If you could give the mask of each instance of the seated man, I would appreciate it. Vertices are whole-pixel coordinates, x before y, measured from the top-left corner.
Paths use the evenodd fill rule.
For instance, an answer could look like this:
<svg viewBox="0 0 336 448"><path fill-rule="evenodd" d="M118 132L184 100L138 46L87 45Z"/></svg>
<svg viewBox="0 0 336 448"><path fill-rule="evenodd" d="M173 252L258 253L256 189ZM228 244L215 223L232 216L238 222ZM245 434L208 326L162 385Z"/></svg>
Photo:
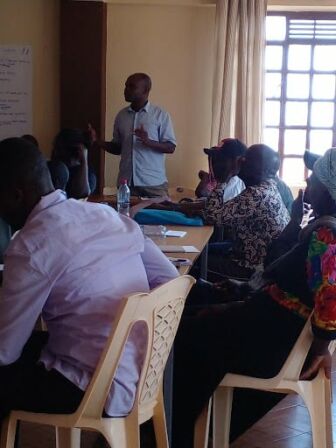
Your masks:
<svg viewBox="0 0 336 448"><path fill-rule="evenodd" d="M308 187L306 191L300 190L298 196L292 204L291 218L288 224L278 238L271 243L267 250L267 254L264 261L265 267L288 251L292 246L298 242L298 237L302 227L313 219L312 211L309 207L309 199L308 194L309 190L310 176L306 181ZM303 158L305 166L310 170L312 170L315 163L320 157L319 155L306 151Z"/></svg>
<svg viewBox="0 0 336 448"><path fill-rule="evenodd" d="M76 199L85 198L96 189L96 178L93 172L88 167L86 143L83 133L77 129L64 129L55 137L51 160L53 162L62 162L68 168L69 174L69 178L65 190L68 196ZM52 178L56 176L54 173L55 167L53 164L51 167Z"/></svg>
<svg viewBox="0 0 336 448"><path fill-rule="evenodd" d="M55 189L60 189L65 191L67 184L69 180L69 171L67 167L64 163L59 160L50 160L47 162L50 173L53 184ZM28 141L33 144L39 149L39 144L37 140L34 136L29 134L24 134L21 138Z"/></svg>
<svg viewBox="0 0 336 448"><path fill-rule="evenodd" d="M280 158L278 153L274 151L273 170L273 176L282 199L289 213L291 212L291 209L293 201L293 196L291 191L287 184L281 179L279 178L278 174L277 174L280 168Z"/></svg>
<svg viewBox="0 0 336 448"><path fill-rule="evenodd" d="M195 191L196 196L200 198L205 198L209 197L214 189L223 189L223 201L226 202L236 196L244 190L245 186L241 179L237 175L239 171L241 160L245 155L247 147L237 139L228 138L221 141L219 145L210 149L212 154L216 154L219 156L214 158L208 157L209 163L209 173L201 170L199 174L200 181ZM204 149L205 153L209 155L209 149ZM211 150L217 148L217 152Z"/></svg>
<svg viewBox="0 0 336 448"><path fill-rule="evenodd" d="M218 201L222 207L223 202L226 202L235 197L243 191L245 187L244 183L238 176L241 164L248 148L243 143L236 139L228 139L222 141L221 146L210 148L205 148L204 151L208 156L209 167L211 182L211 190L200 181L198 192L199 196L206 188L207 192L201 199L195 202L177 203L165 202L162 204L153 204L150 208L178 211L193 216L197 215L201 216L205 207L217 209ZM208 176L207 179L209 179L208 173L203 172ZM216 199L219 195L219 200Z"/></svg>
<svg viewBox="0 0 336 448"><path fill-rule="evenodd" d="M313 172L307 188L310 202L315 214L319 219L308 225L302 232L298 243L286 254L269 267L265 276L267 283L253 295L251 299L238 306L229 307L219 312L182 320L175 343L173 431L173 448L192 448L194 422L221 380L228 372L265 378L273 377L278 373L297 339L308 317L313 312L311 321L314 339L301 376L302 379L309 379L315 376L320 368L324 368L326 376L330 378L331 358L328 348L330 340L336 339L336 300L335 287L336 265L335 261L336 237L336 148L332 148L314 165ZM231 441L237 437L260 418L283 397L282 395L241 389L235 389L231 425Z"/></svg>
<svg viewBox="0 0 336 448"><path fill-rule="evenodd" d="M45 160L37 147L22 139L13 138L0 141L0 216L16 230L21 230L11 241L6 253L2 292L0 300L0 420L12 409L54 413L71 413L77 408L90 380L111 329L121 298L134 292L147 291L177 276L177 271L152 241L144 237L138 225L130 219L119 215L108 206L69 199L59 190L54 190ZM138 330L130 336L105 409L108 414L114 416L125 416L131 409L139 374L140 355L145 334ZM32 328L41 314L47 325L48 334L35 333Z"/></svg>
<svg viewBox="0 0 336 448"><path fill-rule="evenodd" d="M210 224L223 225L226 233L231 236L233 243L232 252L229 256L213 255L209 258L208 264L209 270L214 271L220 274L235 277L249 278L258 267L262 265L268 246L272 240L278 237L289 221L289 215L273 179L273 163L275 152L270 148L264 145L252 145L247 151L245 160L242 164L239 176L247 187L242 193L224 204L221 191L214 190L207 203L203 215L206 222Z"/></svg>

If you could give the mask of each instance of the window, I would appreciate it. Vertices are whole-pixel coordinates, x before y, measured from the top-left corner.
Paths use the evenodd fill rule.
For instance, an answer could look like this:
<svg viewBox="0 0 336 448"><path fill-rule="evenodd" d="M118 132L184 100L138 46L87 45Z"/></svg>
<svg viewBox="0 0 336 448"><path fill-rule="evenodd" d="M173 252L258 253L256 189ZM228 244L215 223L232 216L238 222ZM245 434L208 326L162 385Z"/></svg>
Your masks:
<svg viewBox="0 0 336 448"><path fill-rule="evenodd" d="M266 26L265 83L265 95L266 99L264 121L264 142L273 148L278 149L281 160L280 176L287 182L293 185L302 183L308 174L302 159L304 151L308 149L315 153L322 154L330 147L336 145L336 14L273 13L267 16Z"/></svg>

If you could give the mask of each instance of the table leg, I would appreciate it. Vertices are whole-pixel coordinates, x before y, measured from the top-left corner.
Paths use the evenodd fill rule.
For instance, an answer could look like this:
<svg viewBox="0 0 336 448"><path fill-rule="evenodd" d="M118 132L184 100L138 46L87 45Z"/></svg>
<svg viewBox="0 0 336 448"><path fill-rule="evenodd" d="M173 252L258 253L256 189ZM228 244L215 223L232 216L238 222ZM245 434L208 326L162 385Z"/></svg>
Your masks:
<svg viewBox="0 0 336 448"><path fill-rule="evenodd" d="M208 244L206 244L200 256L200 277L206 280L207 280L207 276L208 260Z"/></svg>

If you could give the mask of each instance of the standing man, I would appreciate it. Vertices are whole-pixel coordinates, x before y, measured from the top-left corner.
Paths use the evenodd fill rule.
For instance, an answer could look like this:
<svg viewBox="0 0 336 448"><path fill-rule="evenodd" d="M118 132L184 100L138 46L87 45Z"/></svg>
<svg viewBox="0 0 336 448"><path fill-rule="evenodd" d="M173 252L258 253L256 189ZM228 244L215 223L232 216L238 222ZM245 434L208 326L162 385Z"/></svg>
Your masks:
<svg viewBox="0 0 336 448"><path fill-rule="evenodd" d="M127 179L131 187L131 193L140 196L154 197L167 195L168 184L165 169L165 154L171 154L175 151L176 143L172 122L168 113L159 107L151 104L148 100L149 93L151 89L151 79L146 73L135 73L126 80L124 93L125 101L130 103L129 107L123 108L117 115L114 123L113 138L111 142L97 142L95 130L89 125L92 141L112 154L121 155L118 178L118 186L122 179Z"/></svg>

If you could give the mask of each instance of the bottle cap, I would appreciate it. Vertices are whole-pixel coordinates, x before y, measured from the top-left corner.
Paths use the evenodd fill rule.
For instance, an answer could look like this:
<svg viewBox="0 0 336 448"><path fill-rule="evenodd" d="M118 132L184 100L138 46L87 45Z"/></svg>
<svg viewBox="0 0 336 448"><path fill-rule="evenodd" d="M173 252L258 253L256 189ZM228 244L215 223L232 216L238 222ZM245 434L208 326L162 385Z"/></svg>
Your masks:
<svg viewBox="0 0 336 448"><path fill-rule="evenodd" d="M126 179L121 179L120 182L121 185L126 184L127 185L128 180Z"/></svg>

